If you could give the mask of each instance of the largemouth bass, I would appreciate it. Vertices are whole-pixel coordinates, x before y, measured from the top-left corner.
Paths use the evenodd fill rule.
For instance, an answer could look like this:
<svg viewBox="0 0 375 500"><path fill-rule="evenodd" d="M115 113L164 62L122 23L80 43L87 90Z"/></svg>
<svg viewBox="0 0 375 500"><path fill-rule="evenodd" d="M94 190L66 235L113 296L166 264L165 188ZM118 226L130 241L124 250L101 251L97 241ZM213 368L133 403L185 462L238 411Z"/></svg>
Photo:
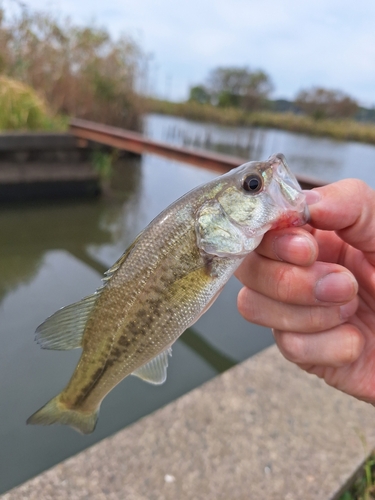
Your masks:
<svg viewBox="0 0 375 500"><path fill-rule="evenodd" d="M305 198L296 179L289 169L283 155L277 154L262 162L249 162L189 192L167 208L148 225L121 257L105 275L102 286L92 295L59 310L38 327L35 338L42 348L66 350L82 347L82 355L68 384L64 390L28 419L28 423L47 425L55 423L66 424L85 434L94 430L102 400L121 380L131 374L153 384L161 384L166 380L168 361L172 343L210 307L224 286L246 255L258 246L265 232L272 228L302 225L308 220L308 212Z"/></svg>

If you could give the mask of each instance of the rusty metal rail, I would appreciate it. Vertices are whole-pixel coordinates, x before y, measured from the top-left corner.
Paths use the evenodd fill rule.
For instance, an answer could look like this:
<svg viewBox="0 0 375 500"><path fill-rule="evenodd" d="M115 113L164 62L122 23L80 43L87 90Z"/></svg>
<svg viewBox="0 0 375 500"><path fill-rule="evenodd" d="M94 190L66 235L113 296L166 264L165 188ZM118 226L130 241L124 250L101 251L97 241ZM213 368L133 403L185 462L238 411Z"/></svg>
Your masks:
<svg viewBox="0 0 375 500"><path fill-rule="evenodd" d="M79 119L73 119L70 123L70 130L72 134L81 139L93 141L116 148L139 154L154 154L193 165L206 168L220 173L224 173L248 161L247 159L195 149L186 148L152 140L138 133L119 128ZM319 186L324 185L324 183L316 179L305 176L298 175L297 177L302 187L308 189Z"/></svg>

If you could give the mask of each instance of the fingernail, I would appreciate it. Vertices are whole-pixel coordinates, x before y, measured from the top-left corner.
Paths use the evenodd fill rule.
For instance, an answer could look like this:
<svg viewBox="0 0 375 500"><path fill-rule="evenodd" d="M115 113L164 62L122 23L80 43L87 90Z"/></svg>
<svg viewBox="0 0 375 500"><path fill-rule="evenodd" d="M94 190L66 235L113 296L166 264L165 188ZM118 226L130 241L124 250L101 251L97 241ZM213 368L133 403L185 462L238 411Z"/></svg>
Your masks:
<svg viewBox="0 0 375 500"><path fill-rule="evenodd" d="M315 297L320 301L337 303L344 302L352 298L358 289L357 283L351 274L344 272L335 272L327 275L322 278L316 283L315 290Z"/></svg>
<svg viewBox="0 0 375 500"><path fill-rule="evenodd" d="M315 250L312 243L308 237L302 235L286 234L275 239L273 243L273 249L277 257L281 260L295 263L304 262L311 259L311 257Z"/></svg>
<svg viewBox="0 0 375 500"><path fill-rule="evenodd" d="M321 200L321 196L319 192L317 190L313 189L311 190L303 190L304 195L305 193L306 198L306 202L308 205L312 205L319 202Z"/></svg>

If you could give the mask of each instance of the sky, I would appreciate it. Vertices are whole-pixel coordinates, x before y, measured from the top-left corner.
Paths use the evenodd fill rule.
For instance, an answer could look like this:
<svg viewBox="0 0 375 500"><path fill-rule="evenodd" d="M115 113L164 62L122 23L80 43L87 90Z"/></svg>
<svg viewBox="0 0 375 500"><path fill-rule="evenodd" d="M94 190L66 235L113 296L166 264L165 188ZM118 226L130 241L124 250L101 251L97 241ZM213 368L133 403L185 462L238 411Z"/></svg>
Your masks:
<svg viewBox="0 0 375 500"><path fill-rule="evenodd" d="M273 98L293 98L299 90L316 86L341 90L355 98L364 106L375 106L375 0L100 0L23 0L30 8L49 11L59 16L69 15L73 22L80 24L94 23L100 27L104 27L115 37L121 33L132 35L150 57L150 77L152 94L177 100L186 99L190 86L204 83L210 70L218 66L247 66L251 69L263 69L271 78L274 85ZM4 6L13 0L2 1Z"/></svg>

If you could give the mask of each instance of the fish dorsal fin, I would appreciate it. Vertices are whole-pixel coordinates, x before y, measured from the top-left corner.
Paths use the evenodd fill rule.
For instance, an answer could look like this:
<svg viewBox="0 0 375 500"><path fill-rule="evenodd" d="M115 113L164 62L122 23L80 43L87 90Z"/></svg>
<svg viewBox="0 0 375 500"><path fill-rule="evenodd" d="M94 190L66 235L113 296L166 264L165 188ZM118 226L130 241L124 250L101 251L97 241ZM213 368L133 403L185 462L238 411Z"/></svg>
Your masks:
<svg viewBox="0 0 375 500"><path fill-rule="evenodd" d="M108 271L106 271L101 285L93 295L88 296L80 301L67 306L59 310L43 322L36 330L36 340L41 347L46 349L65 350L78 348L82 346L82 339L87 321L97 299L100 295L108 282L125 261L137 243L142 233L140 233L134 241L123 254Z"/></svg>
<svg viewBox="0 0 375 500"><path fill-rule="evenodd" d="M85 298L80 301L64 307L45 320L37 329L35 338L37 342L41 347L46 349L67 350L81 347L83 335L88 318L99 295L98 292Z"/></svg>
<svg viewBox="0 0 375 500"><path fill-rule="evenodd" d="M104 278L102 279L102 283L103 283L102 287L104 287L116 272L122 265L128 257L131 252L138 242L143 232L142 230L142 232L138 234L138 235L133 242L125 251L121 256L104 274Z"/></svg>
<svg viewBox="0 0 375 500"><path fill-rule="evenodd" d="M136 376L147 382L152 384L159 385L164 383L167 377L168 357L172 355L172 349L168 348L150 361L133 372L132 375Z"/></svg>

